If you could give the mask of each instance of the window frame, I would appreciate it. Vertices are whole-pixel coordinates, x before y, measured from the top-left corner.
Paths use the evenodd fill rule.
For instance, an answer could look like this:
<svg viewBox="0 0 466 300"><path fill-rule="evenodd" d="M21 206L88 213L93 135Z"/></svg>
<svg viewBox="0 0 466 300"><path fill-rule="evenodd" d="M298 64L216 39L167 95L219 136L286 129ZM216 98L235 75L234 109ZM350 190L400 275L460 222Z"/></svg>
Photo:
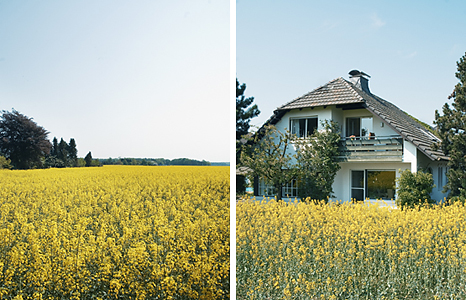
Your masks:
<svg viewBox="0 0 466 300"><path fill-rule="evenodd" d="M374 117L372 116L360 116L358 117L346 117L345 120L345 137L351 137L353 136L359 138L366 138L368 137L370 133L374 131ZM359 131L357 134L351 133L349 132L351 127L350 126L350 122L352 122L356 121L357 119L359 123L358 126ZM371 127L373 128L367 128L363 127L363 119L371 119Z"/></svg>
<svg viewBox="0 0 466 300"><path fill-rule="evenodd" d="M297 138L309 138L317 129L318 131L319 124L319 120L318 116L312 116L308 117L293 117L289 119L290 130L291 134L295 134ZM292 132L294 131L293 123L295 122L299 122L301 120L305 120L304 122L305 126L304 130L304 134L303 136L299 136L296 132ZM309 129L308 128L310 119L316 119L315 123L316 125L312 133L309 133ZM301 128L297 128L298 133L302 132L301 131Z"/></svg>

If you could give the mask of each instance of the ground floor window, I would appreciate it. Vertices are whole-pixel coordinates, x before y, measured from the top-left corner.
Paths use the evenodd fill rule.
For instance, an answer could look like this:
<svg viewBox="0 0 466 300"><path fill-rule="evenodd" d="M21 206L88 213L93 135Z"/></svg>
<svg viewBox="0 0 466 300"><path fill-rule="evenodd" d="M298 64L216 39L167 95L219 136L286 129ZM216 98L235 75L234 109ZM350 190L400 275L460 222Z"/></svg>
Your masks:
<svg viewBox="0 0 466 300"><path fill-rule="evenodd" d="M258 195L265 196L271 196L275 195L274 188L272 185L268 185L264 180L259 180L259 191Z"/></svg>
<svg viewBox="0 0 466 300"><path fill-rule="evenodd" d="M298 185L297 180L293 179L293 180L284 186L282 190L282 197L298 197ZM259 183L259 194L257 195L266 196L275 196L275 188L271 185L266 184L265 180L260 180Z"/></svg>
<svg viewBox="0 0 466 300"><path fill-rule="evenodd" d="M298 189L297 180L293 179L291 182L285 185L282 191L282 197L293 197L293 198L298 196Z"/></svg>
<svg viewBox="0 0 466 300"><path fill-rule="evenodd" d="M396 174L396 170L351 170L351 198L358 201L362 201L367 198L372 199L392 200L395 196L395 190L396 186L395 182Z"/></svg>

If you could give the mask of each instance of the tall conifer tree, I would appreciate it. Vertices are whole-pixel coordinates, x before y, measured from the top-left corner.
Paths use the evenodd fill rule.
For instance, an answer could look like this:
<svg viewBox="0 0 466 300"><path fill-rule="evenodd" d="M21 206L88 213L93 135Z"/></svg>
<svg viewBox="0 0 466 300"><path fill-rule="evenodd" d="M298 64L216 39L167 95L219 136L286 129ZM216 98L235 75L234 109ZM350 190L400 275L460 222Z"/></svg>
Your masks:
<svg viewBox="0 0 466 300"><path fill-rule="evenodd" d="M444 192L450 191L449 198L462 199L466 199L466 53L457 63L457 71L455 75L459 80L448 99L454 99L451 107L447 102L443 107L443 113L442 117L436 109L434 123L438 126L437 129L442 142L435 145L451 158L448 163L449 168L447 175L448 180L444 188Z"/></svg>
<svg viewBox="0 0 466 300"><path fill-rule="evenodd" d="M75 142L74 138L71 138L69 143L68 146L68 156L70 163L70 164L72 167L76 167L78 163L77 150L76 142Z"/></svg>

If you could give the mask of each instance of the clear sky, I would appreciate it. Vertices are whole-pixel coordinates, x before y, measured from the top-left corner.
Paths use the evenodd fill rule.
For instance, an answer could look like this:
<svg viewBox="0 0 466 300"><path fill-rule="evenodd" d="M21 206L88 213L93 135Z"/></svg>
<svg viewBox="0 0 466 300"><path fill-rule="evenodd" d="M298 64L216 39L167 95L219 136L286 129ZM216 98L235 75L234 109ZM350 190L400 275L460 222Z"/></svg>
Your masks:
<svg viewBox="0 0 466 300"><path fill-rule="evenodd" d="M0 110L16 110L29 117L50 132L49 138L76 139L79 157L84 157L90 150L95 158L119 157L188 158L212 161L230 161L229 131L230 63L230 4L228 0L195 0L157 1L149 0L127 1L118 0L48 1L18 1L0 0Z"/></svg>
<svg viewBox="0 0 466 300"><path fill-rule="evenodd" d="M237 0L236 5L237 58L236 73L239 82L247 85L245 95L254 98L262 113L250 123L260 126L270 117L276 108L338 77L349 78L348 71L357 69L370 75L369 86L371 92L391 102L415 117L432 126L436 109L440 110L453 90L458 81L454 75L457 69L456 62L466 53L466 0L424 1L418 0L410 1L342 1L338 0L320 1L295 0L291 1L271 1Z"/></svg>

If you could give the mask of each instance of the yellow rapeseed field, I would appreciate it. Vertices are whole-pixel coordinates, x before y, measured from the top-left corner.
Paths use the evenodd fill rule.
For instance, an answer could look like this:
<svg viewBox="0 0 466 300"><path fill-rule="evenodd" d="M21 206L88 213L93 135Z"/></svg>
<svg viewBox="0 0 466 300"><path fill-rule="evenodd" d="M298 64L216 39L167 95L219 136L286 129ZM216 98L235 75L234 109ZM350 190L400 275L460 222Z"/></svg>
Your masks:
<svg viewBox="0 0 466 300"><path fill-rule="evenodd" d="M406 210L379 208L373 205L357 204L337 204L325 205L298 203L288 204L272 200L268 202L238 202L237 209L237 299L450 299L466 299L466 207L461 204Z"/></svg>
<svg viewBox="0 0 466 300"><path fill-rule="evenodd" d="M184 167L106 166L101 168L85 168L13 171L0 171L0 299L224 299L229 297L229 167Z"/></svg>

